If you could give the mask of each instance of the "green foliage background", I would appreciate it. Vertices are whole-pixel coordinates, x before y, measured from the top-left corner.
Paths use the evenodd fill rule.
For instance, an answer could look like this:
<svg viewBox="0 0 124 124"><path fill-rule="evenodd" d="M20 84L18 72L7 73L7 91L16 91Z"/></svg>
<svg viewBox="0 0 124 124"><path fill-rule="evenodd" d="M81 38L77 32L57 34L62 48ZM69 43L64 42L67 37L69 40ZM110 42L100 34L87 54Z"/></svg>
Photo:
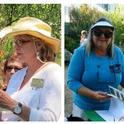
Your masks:
<svg viewBox="0 0 124 124"><path fill-rule="evenodd" d="M109 19L113 24L115 28L115 44L116 44L121 47L124 52L124 17L122 16L120 11L118 7L112 12L101 12L94 8L92 8L87 4L83 4L78 8L72 7L70 11L70 23L65 23L65 48L71 52L80 45L80 34L81 30L86 30L88 31L93 23L95 23L96 20L101 17L105 17Z"/></svg>
<svg viewBox="0 0 124 124"><path fill-rule="evenodd" d="M61 38L60 33L61 35L61 5L59 4L0 4L0 29L1 29L14 23L20 18L27 16L35 17L40 19L49 24L52 28L52 36L57 38L59 39ZM9 42L3 46L6 53L10 53L12 50L12 44L10 39L9 38ZM61 49L60 51L57 56L58 56L57 62L60 64L61 62Z"/></svg>

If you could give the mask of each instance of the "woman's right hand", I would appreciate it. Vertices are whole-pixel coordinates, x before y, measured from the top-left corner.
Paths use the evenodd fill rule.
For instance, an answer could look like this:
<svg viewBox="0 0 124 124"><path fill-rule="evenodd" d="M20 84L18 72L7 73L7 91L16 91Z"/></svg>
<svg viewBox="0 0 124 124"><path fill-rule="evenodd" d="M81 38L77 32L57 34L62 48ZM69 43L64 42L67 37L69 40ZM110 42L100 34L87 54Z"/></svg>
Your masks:
<svg viewBox="0 0 124 124"><path fill-rule="evenodd" d="M94 95L94 99L99 100L101 103L103 101L111 98L111 96L109 96L105 93L107 92L96 91L96 93L95 91L93 97Z"/></svg>

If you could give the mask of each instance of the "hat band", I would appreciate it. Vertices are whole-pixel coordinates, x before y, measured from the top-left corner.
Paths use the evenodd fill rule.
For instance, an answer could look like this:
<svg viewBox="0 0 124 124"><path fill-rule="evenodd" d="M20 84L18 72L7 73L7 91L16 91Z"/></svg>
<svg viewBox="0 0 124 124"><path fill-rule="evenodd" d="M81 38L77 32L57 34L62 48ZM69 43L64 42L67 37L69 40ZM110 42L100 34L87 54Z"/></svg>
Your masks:
<svg viewBox="0 0 124 124"><path fill-rule="evenodd" d="M30 28L32 29L28 28L20 27L19 29L17 28L13 28L13 32L25 31L29 31L27 30L31 31L35 31L40 33L48 37L51 37L51 32L49 32L45 30L39 29L35 27Z"/></svg>
<svg viewBox="0 0 124 124"><path fill-rule="evenodd" d="M47 30L45 31L51 32L51 28L45 25L40 23L41 24L38 24L34 25L40 29Z"/></svg>
<svg viewBox="0 0 124 124"><path fill-rule="evenodd" d="M39 29L35 27L32 27L32 30L39 32L44 35L45 35L49 37L51 37L51 32L49 32L45 30Z"/></svg>

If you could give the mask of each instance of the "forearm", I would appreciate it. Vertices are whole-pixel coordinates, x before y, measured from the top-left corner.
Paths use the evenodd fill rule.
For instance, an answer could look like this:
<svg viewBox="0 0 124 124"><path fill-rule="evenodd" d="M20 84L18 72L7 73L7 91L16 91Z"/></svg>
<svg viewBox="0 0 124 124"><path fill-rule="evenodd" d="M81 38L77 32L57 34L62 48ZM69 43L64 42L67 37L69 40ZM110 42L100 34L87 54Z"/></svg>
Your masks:
<svg viewBox="0 0 124 124"><path fill-rule="evenodd" d="M90 98L95 98L96 96L95 97L95 92L92 90L88 88L83 86L84 87L80 87L78 90L78 94L89 97Z"/></svg>
<svg viewBox="0 0 124 124"><path fill-rule="evenodd" d="M70 89L74 92L80 94L78 95L86 96L92 98L94 98L94 91L93 91L90 89L84 86L79 80L76 80L72 79L74 80L69 80L67 83L67 84L69 88Z"/></svg>
<svg viewBox="0 0 124 124"><path fill-rule="evenodd" d="M72 80L74 81L68 81L67 84L68 88L72 90L73 92L78 93L78 89L81 87L83 87L83 86L80 81Z"/></svg>
<svg viewBox="0 0 124 124"><path fill-rule="evenodd" d="M95 96L95 92L92 90L86 87L78 81L74 81L76 80L68 82L68 86L72 91L77 93L83 96L88 96L86 97L94 98Z"/></svg>
<svg viewBox="0 0 124 124"><path fill-rule="evenodd" d="M26 106L23 106L22 109L22 113L18 116L20 117L25 121L29 121L30 112L30 108Z"/></svg>
<svg viewBox="0 0 124 124"><path fill-rule="evenodd" d="M28 121L29 120L30 112L30 108L24 105L22 105L22 112L19 114L17 115L20 117L25 121ZM12 104L6 104L6 107L5 108L13 112L13 111L16 106L18 102L12 99L8 102Z"/></svg>
<svg viewBox="0 0 124 124"><path fill-rule="evenodd" d="M94 91L85 87L80 87L78 90L78 92L79 94L93 99L101 101L106 100L112 98L109 96L107 96L106 92L98 91Z"/></svg>

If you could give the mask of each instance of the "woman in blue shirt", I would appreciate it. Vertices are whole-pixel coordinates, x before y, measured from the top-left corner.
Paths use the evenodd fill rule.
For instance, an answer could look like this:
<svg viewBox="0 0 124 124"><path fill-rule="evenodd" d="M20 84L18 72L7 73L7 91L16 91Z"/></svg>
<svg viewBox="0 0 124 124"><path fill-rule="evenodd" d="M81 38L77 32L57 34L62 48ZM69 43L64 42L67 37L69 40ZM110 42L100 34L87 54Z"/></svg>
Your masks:
<svg viewBox="0 0 124 124"><path fill-rule="evenodd" d="M113 87L117 88L119 84L124 85L124 61L123 54L121 50L121 49L114 45L114 28L112 24L106 19L105 18L101 18L92 26L91 26L88 37L87 42L87 44L76 49L73 55L69 65L68 72L68 77L67 84L69 88L73 91L73 110L78 110L78 114L84 110L108 110L110 105L110 97L106 94L109 93L109 85L113 86Z"/></svg>

